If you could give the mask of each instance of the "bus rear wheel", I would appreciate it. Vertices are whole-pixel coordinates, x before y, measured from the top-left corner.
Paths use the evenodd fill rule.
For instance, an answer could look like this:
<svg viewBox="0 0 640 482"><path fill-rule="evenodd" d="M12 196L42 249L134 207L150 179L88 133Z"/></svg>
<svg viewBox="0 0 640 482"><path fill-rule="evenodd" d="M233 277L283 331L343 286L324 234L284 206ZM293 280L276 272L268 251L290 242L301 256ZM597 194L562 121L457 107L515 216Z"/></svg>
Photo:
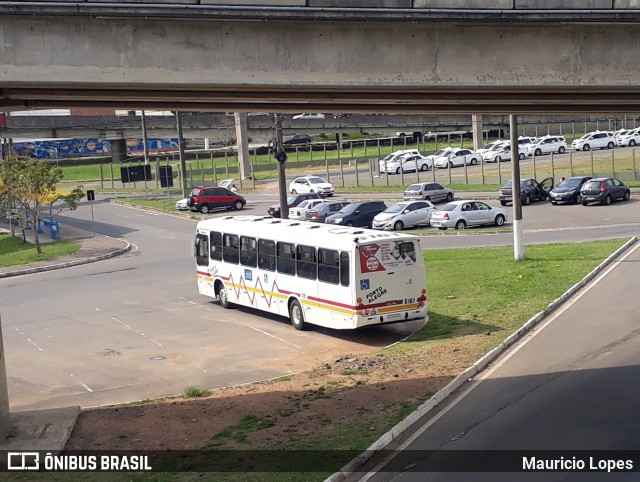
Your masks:
<svg viewBox="0 0 640 482"><path fill-rule="evenodd" d="M289 309L290 319L291 323L295 329L299 330L303 330L305 325L304 316L300 303L296 300L293 300L290 305Z"/></svg>

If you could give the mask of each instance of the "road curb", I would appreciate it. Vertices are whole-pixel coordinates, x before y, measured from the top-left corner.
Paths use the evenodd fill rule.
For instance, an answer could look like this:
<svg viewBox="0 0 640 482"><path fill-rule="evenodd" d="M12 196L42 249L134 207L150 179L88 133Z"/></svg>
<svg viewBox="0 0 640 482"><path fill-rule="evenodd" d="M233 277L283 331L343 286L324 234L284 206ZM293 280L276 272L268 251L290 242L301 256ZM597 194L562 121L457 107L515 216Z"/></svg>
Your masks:
<svg viewBox="0 0 640 482"><path fill-rule="evenodd" d="M121 241L125 243L125 247L101 255L69 261L68 262L49 265L39 267L29 268L4 273L0 273L0 279L5 278L23 275L43 272L71 267L95 262L115 257L130 251L132 247L130 243L126 241Z"/></svg>
<svg viewBox="0 0 640 482"><path fill-rule="evenodd" d="M326 478L324 482L336 482L344 480L375 455L375 453L385 448L412 425L417 422L425 415L432 410L452 393L463 385L485 368L508 348L527 333L578 291L597 276L617 258L624 252L637 242L638 238L634 236L609 256L585 276L556 299L549 303L546 308L534 315L496 347L491 350L457 376L408 416L379 438L358 456L346 464L337 472Z"/></svg>

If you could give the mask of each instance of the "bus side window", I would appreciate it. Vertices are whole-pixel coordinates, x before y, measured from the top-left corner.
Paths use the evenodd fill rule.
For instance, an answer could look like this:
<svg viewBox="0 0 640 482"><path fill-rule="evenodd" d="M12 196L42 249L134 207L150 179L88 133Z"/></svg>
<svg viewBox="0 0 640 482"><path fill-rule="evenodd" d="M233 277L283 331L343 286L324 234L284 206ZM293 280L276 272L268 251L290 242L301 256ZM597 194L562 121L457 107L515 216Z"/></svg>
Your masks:
<svg viewBox="0 0 640 482"><path fill-rule="evenodd" d="M258 239L258 268L270 271L275 271L276 265L276 255L275 242L271 240Z"/></svg>
<svg viewBox="0 0 640 482"><path fill-rule="evenodd" d="M297 272L299 277L316 280L317 276L316 248L311 246L297 245Z"/></svg>
<svg viewBox="0 0 640 482"><path fill-rule="evenodd" d="M213 260L218 260L218 261L222 260L222 235L220 232L216 232L212 231L210 234L210 242L211 246L210 257Z"/></svg>
<svg viewBox="0 0 640 482"><path fill-rule="evenodd" d="M240 263L244 266L252 267L256 267L257 261L257 243L255 238L242 236L240 246Z"/></svg>
<svg viewBox="0 0 640 482"><path fill-rule="evenodd" d="M339 255L338 251L320 248L318 250L318 280L334 284L339 284Z"/></svg>
<svg viewBox="0 0 640 482"><path fill-rule="evenodd" d="M295 247L292 243L277 242L277 271L280 273L295 275L296 269L295 251Z"/></svg>
<svg viewBox="0 0 640 482"><path fill-rule="evenodd" d="M197 234L195 244L195 249L196 259L197 265L203 266L207 266L209 262L209 245L207 236L202 234Z"/></svg>
<svg viewBox="0 0 640 482"><path fill-rule="evenodd" d="M345 252L340 252L340 284L343 286L349 286L350 270L349 265L350 267L349 260L349 253Z"/></svg>
<svg viewBox="0 0 640 482"><path fill-rule="evenodd" d="M236 264L239 262L239 235L223 234L223 261Z"/></svg>

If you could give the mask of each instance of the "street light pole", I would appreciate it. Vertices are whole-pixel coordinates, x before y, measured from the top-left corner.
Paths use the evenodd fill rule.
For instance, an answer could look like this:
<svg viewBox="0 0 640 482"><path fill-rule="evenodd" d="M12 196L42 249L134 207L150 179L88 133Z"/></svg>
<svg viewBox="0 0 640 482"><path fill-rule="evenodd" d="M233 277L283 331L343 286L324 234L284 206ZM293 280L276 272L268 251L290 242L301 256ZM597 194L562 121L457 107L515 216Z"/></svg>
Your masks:
<svg viewBox="0 0 640 482"><path fill-rule="evenodd" d="M278 163L279 194L280 206L280 215L281 219L288 219L287 190L285 164L287 157L283 144L282 125L282 118L279 113L274 114L275 128L275 136L274 155Z"/></svg>
<svg viewBox="0 0 640 482"><path fill-rule="evenodd" d="M520 173L519 156L517 126L517 117L513 114L509 116L510 122L510 135L512 170L512 192L513 214L514 253L514 260L522 260L524 256L523 231L522 224L522 209L520 193Z"/></svg>
<svg viewBox="0 0 640 482"><path fill-rule="evenodd" d="M175 111L176 119L176 124L178 137L179 151L180 171L182 195L183 199L187 194L187 178L186 165L183 132L181 114L179 111Z"/></svg>

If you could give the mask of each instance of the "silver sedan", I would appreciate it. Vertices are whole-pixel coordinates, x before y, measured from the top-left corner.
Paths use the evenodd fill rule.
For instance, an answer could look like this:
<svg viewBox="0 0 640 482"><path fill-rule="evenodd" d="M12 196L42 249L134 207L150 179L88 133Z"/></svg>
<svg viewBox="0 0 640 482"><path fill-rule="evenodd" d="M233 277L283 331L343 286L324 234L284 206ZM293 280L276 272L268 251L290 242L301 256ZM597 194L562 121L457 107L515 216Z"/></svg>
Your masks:
<svg viewBox="0 0 640 482"><path fill-rule="evenodd" d="M431 214L430 225L443 230L448 228L463 229L469 226L476 226L492 224L496 226L502 226L506 220L506 209L493 207L481 201L471 200L452 201Z"/></svg>

